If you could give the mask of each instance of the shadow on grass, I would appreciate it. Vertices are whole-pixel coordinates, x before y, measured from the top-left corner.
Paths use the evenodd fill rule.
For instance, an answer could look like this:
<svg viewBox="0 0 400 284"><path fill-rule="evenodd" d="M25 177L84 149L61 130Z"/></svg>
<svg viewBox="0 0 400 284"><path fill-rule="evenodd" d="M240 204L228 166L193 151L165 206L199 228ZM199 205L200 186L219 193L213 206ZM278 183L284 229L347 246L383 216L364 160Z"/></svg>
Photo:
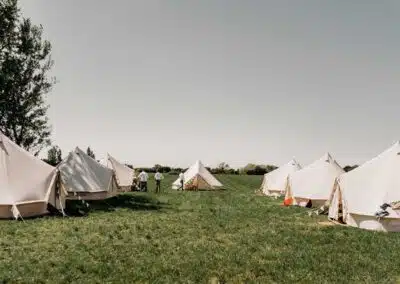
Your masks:
<svg viewBox="0 0 400 284"><path fill-rule="evenodd" d="M152 196L131 194L122 194L103 200L88 201L76 200L66 200L66 207L64 210L67 216L72 217L82 217L96 211L111 212L120 208L124 208L132 210L157 211L164 208L168 208L168 204L161 202ZM48 218L63 218L63 214L58 210L48 203L48 213L43 215L34 216L19 218L18 221ZM15 220L15 218L0 218L0 221L4 221Z"/></svg>
<svg viewBox="0 0 400 284"><path fill-rule="evenodd" d="M216 193L220 192L224 192L228 190L227 188L217 188L213 189L196 189L198 190L189 189L183 190L186 192L218 192Z"/></svg>
<svg viewBox="0 0 400 284"><path fill-rule="evenodd" d="M156 211L167 207L167 204L159 201L151 196L146 195L126 194L122 194L103 200L86 201L72 200L68 200L66 208L66 213L70 216L82 216L86 215L91 212L101 211L104 212L110 212L123 208L133 210Z"/></svg>

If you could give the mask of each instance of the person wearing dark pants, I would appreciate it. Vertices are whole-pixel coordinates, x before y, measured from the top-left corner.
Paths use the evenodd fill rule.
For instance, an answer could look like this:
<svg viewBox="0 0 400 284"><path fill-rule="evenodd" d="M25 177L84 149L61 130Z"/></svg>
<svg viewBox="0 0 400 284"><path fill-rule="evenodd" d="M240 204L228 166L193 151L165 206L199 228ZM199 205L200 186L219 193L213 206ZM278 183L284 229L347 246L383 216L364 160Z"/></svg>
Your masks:
<svg viewBox="0 0 400 284"><path fill-rule="evenodd" d="M157 172L156 172L154 177L156 182L156 193L160 193L161 189L161 180L163 179L163 175L157 170Z"/></svg>
<svg viewBox="0 0 400 284"><path fill-rule="evenodd" d="M145 181L141 181L140 184L140 191L145 192L147 192L147 182Z"/></svg>
<svg viewBox="0 0 400 284"><path fill-rule="evenodd" d="M138 178L139 176L140 184L140 190L146 192L147 192L147 185L148 175L144 170L139 174Z"/></svg>

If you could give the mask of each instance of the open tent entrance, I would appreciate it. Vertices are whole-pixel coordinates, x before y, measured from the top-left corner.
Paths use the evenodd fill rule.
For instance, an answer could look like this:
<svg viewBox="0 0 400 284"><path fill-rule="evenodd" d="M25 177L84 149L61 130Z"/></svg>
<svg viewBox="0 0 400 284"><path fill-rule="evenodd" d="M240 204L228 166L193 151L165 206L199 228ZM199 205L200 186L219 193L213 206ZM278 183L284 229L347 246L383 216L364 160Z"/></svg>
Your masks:
<svg viewBox="0 0 400 284"><path fill-rule="evenodd" d="M329 211L328 215L329 219L337 221L342 218L344 223L350 226L371 230L382 231L400 231L400 208L399 204L400 198L400 177L399 173L400 165L400 142L396 142L395 144L374 158L355 169L344 174L337 178L328 203L329 207Z"/></svg>
<svg viewBox="0 0 400 284"><path fill-rule="evenodd" d="M184 190L212 190L220 188L223 186L204 166L201 161L197 160L184 174ZM179 177L173 184L172 187L177 190L181 185Z"/></svg>
<svg viewBox="0 0 400 284"><path fill-rule="evenodd" d="M328 152L322 157L306 167L290 175L287 185L285 195L284 205L297 205L305 207L319 207L325 204L331 194L333 186L337 177L344 173L344 171L336 161L332 157Z"/></svg>

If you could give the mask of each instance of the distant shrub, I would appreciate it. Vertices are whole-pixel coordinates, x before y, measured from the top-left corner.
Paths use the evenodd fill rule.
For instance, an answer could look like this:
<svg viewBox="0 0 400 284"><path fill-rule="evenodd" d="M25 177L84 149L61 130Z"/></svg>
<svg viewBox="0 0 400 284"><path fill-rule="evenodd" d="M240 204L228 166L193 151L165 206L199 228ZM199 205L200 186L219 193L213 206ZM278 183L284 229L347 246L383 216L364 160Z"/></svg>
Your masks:
<svg viewBox="0 0 400 284"><path fill-rule="evenodd" d="M352 166L348 165L343 168L345 172L348 172L353 170L354 169L358 167L358 165L354 165Z"/></svg>
<svg viewBox="0 0 400 284"><path fill-rule="evenodd" d="M143 170L148 173L155 173L155 169L153 168L148 168L142 167L140 168L136 168L136 171L139 172L143 171Z"/></svg>
<svg viewBox="0 0 400 284"><path fill-rule="evenodd" d="M242 174L251 175L263 175L276 169L277 167L273 165L261 165L249 164L244 167L245 168L240 169L240 173Z"/></svg>

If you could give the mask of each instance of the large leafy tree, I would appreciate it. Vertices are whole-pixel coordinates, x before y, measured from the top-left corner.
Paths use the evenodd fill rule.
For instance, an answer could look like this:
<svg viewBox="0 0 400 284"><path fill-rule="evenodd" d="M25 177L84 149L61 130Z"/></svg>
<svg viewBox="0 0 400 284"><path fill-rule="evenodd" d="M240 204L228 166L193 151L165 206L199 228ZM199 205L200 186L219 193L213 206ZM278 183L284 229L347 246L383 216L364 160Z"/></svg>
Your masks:
<svg viewBox="0 0 400 284"><path fill-rule="evenodd" d="M55 78L49 77L48 73L54 64L51 58L51 43L42 39L43 28L32 24L30 19L22 17L16 0L0 0L0 130L17 144L36 155L45 147L50 145L51 128L48 122L47 114L48 106L45 102L44 95L48 93L55 82Z"/></svg>

